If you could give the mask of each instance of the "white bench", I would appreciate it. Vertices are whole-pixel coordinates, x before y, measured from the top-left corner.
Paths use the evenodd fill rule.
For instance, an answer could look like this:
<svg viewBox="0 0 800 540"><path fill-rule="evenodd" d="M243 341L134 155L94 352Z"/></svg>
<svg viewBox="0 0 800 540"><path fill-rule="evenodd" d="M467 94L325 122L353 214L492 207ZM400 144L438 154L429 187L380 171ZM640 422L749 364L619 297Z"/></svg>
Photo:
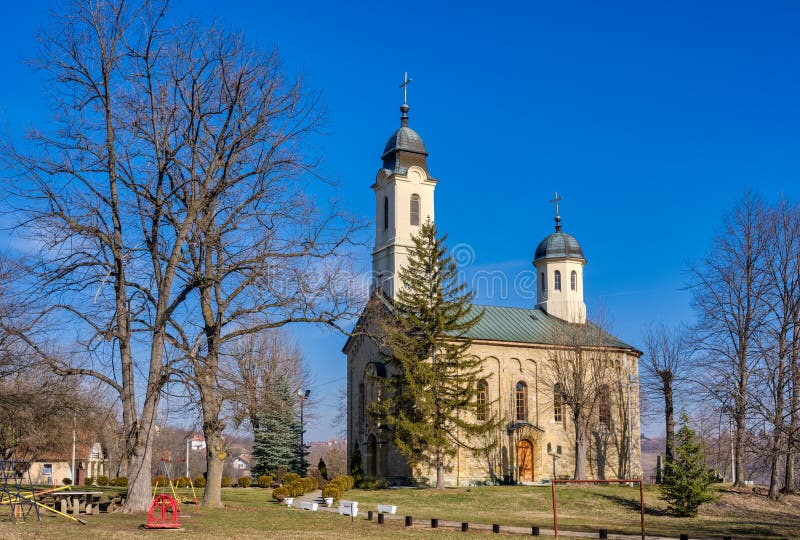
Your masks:
<svg viewBox="0 0 800 540"><path fill-rule="evenodd" d="M318 503L314 502L302 501L299 506L301 510L317 511L318 509Z"/></svg>
<svg viewBox="0 0 800 540"><path fill-rule="evenodd" d="M396 514L397 509L397 505L391 505L379 504L377 508L378 513L390 514L392 515Z"/></svg>
<svg viewBox="0 0 800 540"><path fill-rule="evenodd" d="M358 501L351 501L341 500L338 511L340 515L344 515L353 517L357 517L358 511Z"/></svg>
<svg viewBox="0 0 800 540"><path fill-rule="evenodd" d="M294 499L293 497L287 497L284 499L284 503L285 503L287 507L291 507L293 503Z"/></svg>

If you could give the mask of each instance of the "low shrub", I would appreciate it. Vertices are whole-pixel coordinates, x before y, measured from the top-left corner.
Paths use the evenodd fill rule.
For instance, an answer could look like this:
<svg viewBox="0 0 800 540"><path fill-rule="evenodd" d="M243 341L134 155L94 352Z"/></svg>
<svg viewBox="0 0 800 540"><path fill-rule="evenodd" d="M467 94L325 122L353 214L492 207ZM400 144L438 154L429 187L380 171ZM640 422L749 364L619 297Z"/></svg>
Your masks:
<svg viewBox="0 0 800 540"><path fill-rule="evenodd" d="M289 491L292 497L297 497L301 496L305 493L304 486L300 480L284 485Z"/></svg>
<svg viewBox="0 0 800 540"><path fill-rule="evenodd" d="M201 476L198 476L194 481L194 487L199 488L204 488L206 485L206 481L205 477Z"/></svg>
<svg viewBox="0 0 800 540"><path fill-rule="evenodd" d="M188 486L189 486L189 479L186 477L177 477L175 481L175 486L178 488L184 488Z"/></svg>
<svg viewBox="0 0 800 540"><path fill-rule="evenodd" d="M282 484L290 484L296 481L300 480L300 476L298 474L294 473L288 473L283 476L282 480L280 480Z"/></svg>
<svg viewBox="0 0 800 540"><path fill-rule="evenodd" d="M72 479L70 478L63 478L62 480L62 484L65 485L71 485L72 483Z"/></svg>
<svg viewBox="0 0 800 540"><path fill-rule="evenodd" d="M258 486L262 488L266 488L270 487L274 480L272 476L268 475L263 475L258 477L256 482Z"/></svg>
<svg viewBox="0 0 800 540"><path fill-rule="evenodd" d="M304 486L305 492L310 492L318 489L319 484L317 478L313 477L307 477L302 479Z"/></svg>
<svg viewBox="0 0 800 540"><path fill-rule="evenodd" d="M116 486L127 487L128 485L128 478L124 476L122 476L115 479L115 484Z"/></svg>
<svg viewBox="0 0 800 540"><path fill-rule="evenodd" d="M365 477L361 482L360 488L367 490L377 490L384 489L388 488L388 483L385 479L377 477Z"/></svg>
<svg viewBox="0 0 800 540"><path fill-rule="evenodd" d="M159 475L152 478L152 484L155 488L156 485L161 486L163 486L167 484L167 478L161 475Z"/></svg>
<svg viewBox="0 0 800 540"><path fill-rule="evenodd" d="M84 484L85 486L89 486L93 485L94 479L91 477L86 477L84 480Z"/></svg>
<svg viewBox="0 0 800 540"><path fill-rule="evenodd" d="M308 476L317 479L317 488L323 486L328 481L323 476L319 469L315 468L310 468L308 472Z"/></svg>
<svg viewBox="0 0 800 540"><path fill-rule="evenodd" d="M251 483L251 478L247 476L243 476L238 479L238 483L239 487L246 488L250 487Z"/></svg>
<svg viewBox="0 0 800 540"><path fill-rule="evenodd" d="M286 498L290 496L289 491L286 487L279 487L272 490L272 496L276 501L281 502Z"/></svg>
<svg viewBox="0 0 800 540"><path fill-rule="evenodd" d="M110 480L108 476L102 475L98 476L96 481L98 486L105 486L109 485Z"/></svg>
<svg viewBox="0 0 800 540"><path fill-rule="evenodd" d="M221 477L221 487L226 488L231 486L231 481L229 477L225 476Z"/></svg>
<svg viewBox="0 0 800 540"><path fill-rule="evenodd" d="M332 498L337 501L341 496L341 492L337 485L331 482L322 488L322 498Z"/></svg>

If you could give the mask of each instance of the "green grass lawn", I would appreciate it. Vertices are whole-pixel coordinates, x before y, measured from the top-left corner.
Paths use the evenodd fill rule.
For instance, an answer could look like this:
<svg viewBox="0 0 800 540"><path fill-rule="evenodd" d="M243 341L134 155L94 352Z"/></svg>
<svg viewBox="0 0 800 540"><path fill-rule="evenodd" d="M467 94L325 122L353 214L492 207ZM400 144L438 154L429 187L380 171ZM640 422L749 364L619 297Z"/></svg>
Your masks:
<svg viewBox="0 0 800 540"><path fill-rule="evenodd" d="M83 526L45 512L41 524L34 521L15 525L10 522L8 505L0 507L0 538L76 538L88 540L104 538L149 538L167 535L197 539L220 538L241 539L260 538L315 539L360 538L464 538L463 533L452 529L431 530L427 528L432 517L450 521L529 527L534 524L548 529L552 528L552 501L549 487L475 487L448 489L440 492L432 489L398 489L378 491L351 490L344 497L359 501L362 512L355 521L326 512L311 513L284 507L270 501L270 491L257 488L223 489L224 509L199 511L192 505L185 505L181 521L186 531L167 533L138 530L139 525L146 521L146 515L104 514L84 517L89 524ZM749 491L735 492L722 488L719 501L704 506L697 518L681 519L666 516L656 490L648 487L645 493L647 533L675 537L686 532L691 538L729 535L739 538L800 538L800 497L788 497L776 503ZM600 527L614 532L638 533L638 489L614 486L568 487L558 486L559 524L562 530L579 530L596 532ZM366 510L374 510L379 503L397 504L399 515L413 515L416 527L406 530L402 520L389 520L382 526L366 520ZM190 495L190 490L179 490L182 495ZM491 534L474 531L471 536Z"/></svg>

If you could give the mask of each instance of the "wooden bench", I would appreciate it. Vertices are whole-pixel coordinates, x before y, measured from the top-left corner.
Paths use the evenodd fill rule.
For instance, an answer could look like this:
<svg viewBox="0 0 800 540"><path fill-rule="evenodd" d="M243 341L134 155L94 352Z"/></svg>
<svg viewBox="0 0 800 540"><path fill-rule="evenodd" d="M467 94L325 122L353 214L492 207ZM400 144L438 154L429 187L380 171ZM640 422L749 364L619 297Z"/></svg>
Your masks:
<svg viewBox="0 0 800 540"><path fill-rule="evenodd" d="M393 505L379 504L377 508L378 513L390 514L392 515L396 514L397 509L397 505Z"/></svg>
<svg viewBox="0 0 800 540"><path fill-rule="evenodd" d="M351 501L341 500L338 511L340 515L344 515L353 517L357 517L358 511L358 501Z"/></svg>
<svg viewBox="0 0 800 540"><path fill-rule="evenodd" d="M299 506L299 508L303 510L316 511L318 510L318 503L314 502L302 501Z"/></svg>

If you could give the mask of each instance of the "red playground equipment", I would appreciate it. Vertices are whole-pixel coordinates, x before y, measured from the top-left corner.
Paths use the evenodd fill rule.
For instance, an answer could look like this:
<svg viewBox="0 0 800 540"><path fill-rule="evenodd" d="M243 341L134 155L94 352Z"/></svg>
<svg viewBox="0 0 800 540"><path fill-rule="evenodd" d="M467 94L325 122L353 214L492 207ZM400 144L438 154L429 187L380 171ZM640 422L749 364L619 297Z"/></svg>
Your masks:
<svg viewBox="0 0 800 540"><path fill-rule="evenodd" d="M149 529L179 529L181 526L178 520L180 512L177 500L167 494L160 494L154 498L148 515L148 519L146 527ZM172 517L167 517L170 512Z"/></svg>

